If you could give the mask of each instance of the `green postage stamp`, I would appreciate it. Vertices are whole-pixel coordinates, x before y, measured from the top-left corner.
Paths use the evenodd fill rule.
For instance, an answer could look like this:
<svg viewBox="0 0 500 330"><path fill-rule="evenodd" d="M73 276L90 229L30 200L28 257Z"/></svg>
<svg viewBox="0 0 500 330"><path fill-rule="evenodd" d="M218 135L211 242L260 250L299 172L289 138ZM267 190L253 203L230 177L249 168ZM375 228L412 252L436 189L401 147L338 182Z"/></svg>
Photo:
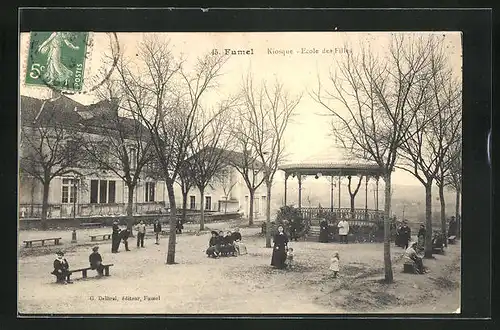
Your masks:
<svg viewBox="0 0 500 330"><path fill-rule="evenodd" d="M89 35L89 32L31 32L25 81L27 85L35 85L48 87L63 91L78 92L82 90L85 68L86 55Z"/></svg>

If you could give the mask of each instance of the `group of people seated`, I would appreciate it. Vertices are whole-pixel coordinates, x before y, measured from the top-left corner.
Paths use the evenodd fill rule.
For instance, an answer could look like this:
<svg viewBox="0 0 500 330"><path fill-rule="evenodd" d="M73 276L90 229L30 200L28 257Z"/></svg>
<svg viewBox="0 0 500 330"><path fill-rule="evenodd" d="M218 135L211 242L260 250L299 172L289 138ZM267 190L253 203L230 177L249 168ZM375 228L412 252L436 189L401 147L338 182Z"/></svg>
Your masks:
<svg viewBox="0 0 500 330"><path fill-rule="evenodd" d="M206 251L207 257L217 258L221 256L236 256L242 254L246 254L246 248L241 242L242 237L237 227L234 232L227 231L225 236L223 231L215 232L217 231L212 231L208 249Z"/></svg>
<svg viewBox="0 0 500 330"><path fill-rule="evenodd" d="M53 263L54 270L50 273L56 276L56 283L63 284L70 284L74 283L70 280L71 273L69 269L69 264L66 258L64 258L64 252L58 251L56 254L56 258ZM89 256L89 260L90 268L97 271L99 277L103 276L104 267L102 263L102 257L98 251L99 247L95 245L92 249L92 252Z"/></svg>

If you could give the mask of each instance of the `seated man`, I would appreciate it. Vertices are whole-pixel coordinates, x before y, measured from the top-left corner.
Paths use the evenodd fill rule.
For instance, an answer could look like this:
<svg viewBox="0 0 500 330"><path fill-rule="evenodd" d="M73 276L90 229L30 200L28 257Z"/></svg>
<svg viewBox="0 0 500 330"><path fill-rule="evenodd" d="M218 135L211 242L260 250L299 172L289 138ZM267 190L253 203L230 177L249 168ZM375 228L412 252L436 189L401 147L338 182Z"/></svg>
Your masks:
<svg viewBox="0 0 500 330"><path fill-rule="evenodd" d="M416 270L418 274L422 274L425 272L422 259L417 253L416 250L417 246L417 242L413 242L408 248L405 252L405 256L406 260L411 261L414 263Z"/></svg>
<svg viewBox="0 0 500 330"><path fill-rule="evenodd" d="M62 251L58 251L57 256L53 263L54 269L52 273L52 274L56 276L57 280L57 283L65 284L68 283L70 284L73 283L70 279L69 264L65 258L63 258L64 254Z"/></svg>
<svg viewBox="0 0 500 330"><path fill-rule="evenodd" d="M206 255L207 253L208 257L212 257L214 258L218 257L220 253L218 245L219 238L218 240L218 233L215 231L213 231L211 232L212 236L209 241L209 246L207 250L206 251Z"/></svg>
<svg viewBox="0 0 500 330"><path fill-rule="evenodd" d="M92 249L93 251L89 256L89 261L91 269L96 270L97 270L98 276L103 276L103 273L104 267L102 264L102 258L98 251L100 247L96 246L95 245Z"/></svg>

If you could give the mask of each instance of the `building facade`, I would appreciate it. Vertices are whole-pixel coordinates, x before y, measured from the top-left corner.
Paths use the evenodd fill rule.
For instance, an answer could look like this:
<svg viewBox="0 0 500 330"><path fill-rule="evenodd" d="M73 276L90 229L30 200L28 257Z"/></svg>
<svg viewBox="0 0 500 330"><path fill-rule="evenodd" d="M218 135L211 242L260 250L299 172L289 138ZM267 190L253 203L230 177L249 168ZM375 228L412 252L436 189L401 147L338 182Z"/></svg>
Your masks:
<svg viewBox="0 0 500 330"><path fill-rule="evenodd" d="M112 171L83 166L72 168L80 175L67 174L54 177L50 183L48 194L48 218L86 217L120 215L126 214L128 197L128 188L124 181ZM227 166L224 179L210 184L206 189L202 201L198 189L194 188L188 192L187 210L199 210L201 202L205 210L224 213L239 212L248 218L250 207L250 201L248 189L240 173L233 167ZM21 95L21 124L27 126L47 115L51 115L53 119L73 127L79 124L85 123L102 113L109 110L109 104L83 105L65 96L61 96L54 100L46 101ZM166 185L164 181L152 179L142 173L134 190L133 214L155 214L167 212L169 207ZM19 218L41 218L43 196L43 185L39 180L21 169L18 184L19 208ZM254 217L265 215L266 196L264 183L255 191L254 208ZM182 208L182 195L180 185L174 184L174 192L178 209ZM25 151L22 142L19 151L21 157ZM261 178L262 173L256 173L257 179ZM85 135L98 134L94 132Z"/></svg>

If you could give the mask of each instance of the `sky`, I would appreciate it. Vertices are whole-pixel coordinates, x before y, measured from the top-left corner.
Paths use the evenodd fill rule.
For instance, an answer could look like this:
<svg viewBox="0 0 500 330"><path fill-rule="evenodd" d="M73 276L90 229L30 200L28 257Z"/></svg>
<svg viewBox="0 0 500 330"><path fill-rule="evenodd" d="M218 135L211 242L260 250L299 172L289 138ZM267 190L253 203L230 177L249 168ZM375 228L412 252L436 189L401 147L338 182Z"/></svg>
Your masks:
<svg viewBox="0 0 500 330"><path fill-rule="evenodd" d="M171 50L176 58L184 57L188 68L198 57L215 50L222 53L227 49L249 51L244 55L232 55L222 70L223 74L218 80L218 89L204 95L202 102L207 106L214 106L219 101L237 92L243 77L250 72L256 81L266 80L271 83L276 79L282 82L291 95L302 95L301 101L296 110L296 115L287 128L285 140L288 163L323 161L342 161L345 156L344 151L334 147L335 140L331 135L331 118L320 115L328 112L310 96L318 86L318 79L326 86L329 73L336 71L336 61L341 61L345 54L345 49L354 53L359 50L359 44L368 45L373 52L383 56L387 49L392 33L384 32L371 33L319 32L240 33L178 33L158 33L158 37L169 41ZM104 54L110 54L110 41L115 37L109 33L91 33L91 44L85 70L84 80L84 90L90 88L91 77L95 76L102 67ZM457 76L461 76L462 58L461 36L460 32L432 32L438 36L443 38L451 66ZM50 92L47 88L26 86L24 82L29 43L29 33L22 33L20 40L20 64L21 94L41 98L50 98ZM143 37L143 33L116 33L118 44L125 57L133 60L139 50L139 44ZM396 170L393 175L393 183L398 184L421 185L411 175L401 170ZM97 101L91 94L69 96L82 104L90 104ZM337 108L341 105L332 105Z"/></svg>

